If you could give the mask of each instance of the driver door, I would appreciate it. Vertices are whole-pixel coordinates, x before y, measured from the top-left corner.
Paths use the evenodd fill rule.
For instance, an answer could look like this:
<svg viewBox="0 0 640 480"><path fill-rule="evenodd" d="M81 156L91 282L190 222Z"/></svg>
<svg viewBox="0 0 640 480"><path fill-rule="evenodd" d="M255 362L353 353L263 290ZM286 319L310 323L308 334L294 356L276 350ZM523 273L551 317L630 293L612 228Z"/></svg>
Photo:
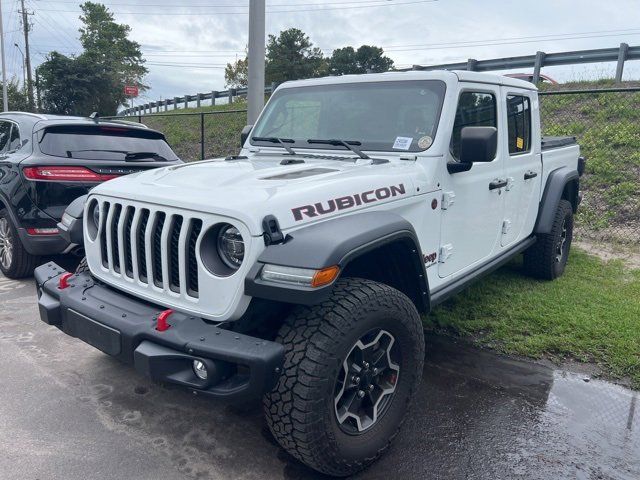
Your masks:
<svg viewBox="0 0 640 480"><path fill-rule="evenodd" d="M460 92L448 158L448 162L457 162L459 158L461 131L463 127L486 126L496 127L498 131L498 147L493 161L482 163L474 163L469 171L445 174L443 186L442 224L438 274L443 278L471 269L489 259L494 251L499 246L504 210L504 201L503 188L496 188L497 181L503 179L503 145L499 123L501 116L500 88L487 85L477 89L464 89Z"/></svg>

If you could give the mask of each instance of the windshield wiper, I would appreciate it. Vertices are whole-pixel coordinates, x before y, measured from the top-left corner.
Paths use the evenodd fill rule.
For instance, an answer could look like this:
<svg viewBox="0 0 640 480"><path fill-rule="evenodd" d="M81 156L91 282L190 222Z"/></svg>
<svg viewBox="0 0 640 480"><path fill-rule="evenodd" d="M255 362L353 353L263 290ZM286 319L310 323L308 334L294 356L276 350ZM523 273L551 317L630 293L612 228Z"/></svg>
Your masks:
<svg viewBox="0 0 640 480"><path fill-rule="evenodd" d="M161 155L155 152L125 152L125 161L130 161L146 159L152 160L167 161L167 159Z"/></svg>
<svg viewBox="0 0 640 480"><path fill-rule="evenodd" d="M286 138L274 137L252 137L252 141L260 141L280 144L289 154L294 155L298 154L290 147L285 144L290 143L295 143L295 140Z"/></svg>
<svg viewBox="0 0 640 480"><path fill-rule="evenodd" d="M343 146L357 154L361 159L369 159L371 158L356 147L362 145L362 142L350 140L330 139L325 140L321 139L309 139L306 141L310 144L323 144L337 146Z"/></svg>

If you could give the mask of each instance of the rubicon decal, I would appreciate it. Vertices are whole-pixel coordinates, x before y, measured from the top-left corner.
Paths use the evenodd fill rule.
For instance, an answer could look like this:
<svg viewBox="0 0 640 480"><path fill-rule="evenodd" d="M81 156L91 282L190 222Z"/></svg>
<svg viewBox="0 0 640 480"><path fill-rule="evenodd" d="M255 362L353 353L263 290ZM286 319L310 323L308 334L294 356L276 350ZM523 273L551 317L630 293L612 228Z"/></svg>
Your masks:
<svg viewBox="0 0 640 480"><path fill-rule="evenodd" d="M298 207L292 209L293 216L296 221L302 221L305 217L310 218L354 207L375 202L397 196L406 194L406 190L404 184L400 184L394 186L384 187L355 194L340 197L321 202L316 203L312 205L306 205Z"/></svg>

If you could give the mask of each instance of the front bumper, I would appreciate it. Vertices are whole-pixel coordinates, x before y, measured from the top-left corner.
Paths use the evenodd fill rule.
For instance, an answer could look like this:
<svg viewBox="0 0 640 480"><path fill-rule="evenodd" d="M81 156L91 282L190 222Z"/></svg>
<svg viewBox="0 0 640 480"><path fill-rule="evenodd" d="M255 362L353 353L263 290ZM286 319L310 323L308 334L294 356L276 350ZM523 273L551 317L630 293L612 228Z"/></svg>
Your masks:
<svg viewBox="0 0 640 480"><path fill-rule="evenodd" d="M229 399L257 398L275 385L283 364L284 350L281 344L222 329L201 319L177 312L170 315L168 322L172 327L162 332L156 330L156 319L164 309L128 296L95 281L88 272L75 275L68 280L69 287L59 289L59 276L66 272L54 263L50 262L35 269L41 320L55 326L69 335L77 338L128 364L132 364L140 372L156 380L178 384L196 393ZM208 378L202 381L193 373L192 364L197 358L207 366Z"/></svg>

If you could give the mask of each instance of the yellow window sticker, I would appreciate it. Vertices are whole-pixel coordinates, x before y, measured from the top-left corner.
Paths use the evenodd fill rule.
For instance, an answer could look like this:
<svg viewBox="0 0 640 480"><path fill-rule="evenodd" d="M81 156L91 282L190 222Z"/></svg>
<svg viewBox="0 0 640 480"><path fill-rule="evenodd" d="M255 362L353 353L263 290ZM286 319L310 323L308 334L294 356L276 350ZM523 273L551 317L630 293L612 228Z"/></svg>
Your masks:
<svg viewBox="0 0 640 480"><path fill-rule="evenodd" d="M516 145L518 149L522 150L524 147L524 139L520 137L517 137L516 141Z"/></svg>

